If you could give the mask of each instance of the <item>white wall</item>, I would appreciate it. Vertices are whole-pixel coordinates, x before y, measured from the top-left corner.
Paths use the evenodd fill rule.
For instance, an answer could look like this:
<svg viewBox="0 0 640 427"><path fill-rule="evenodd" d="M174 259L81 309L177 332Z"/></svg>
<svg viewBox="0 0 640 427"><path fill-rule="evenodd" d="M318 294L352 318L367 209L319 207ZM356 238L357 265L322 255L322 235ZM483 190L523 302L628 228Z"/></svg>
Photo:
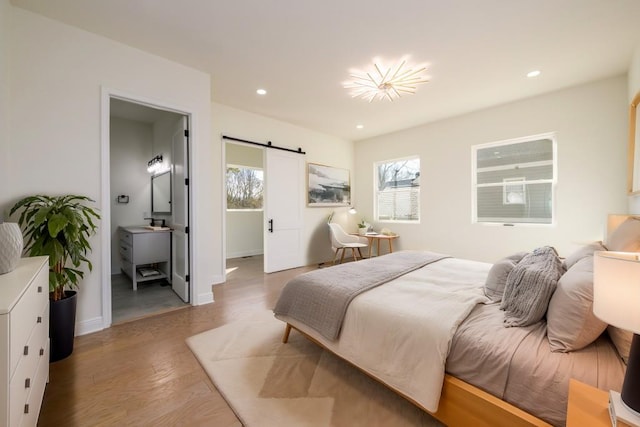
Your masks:
<svg viewBox="0 0 640 427"><path fill-rule="evenodd" d="M172 163L172 139L176 128L181 127L179 123L182 119L182 116L176 115L172 117L165 114L161 118L154 122L152 126L153 130L153 139L150 159L152 157L158 155L163 155L163 164L169 168Z"/></svg>
<svg viewBox="0 0 640 427"><path fill-rule="evenodd" d="M222 151L222 134L256 142L264 142L271 141L275 145L297 149L299 146L307 153L304 159L308 162L319 163L347 169L354 170L353 155L353 143L342 139L303 128L287 123L231 108L223 105L214 103L212 107L212 129L213 141L217 148ZM305 230L303 239L306 243L305 254L306 264L314 264L328 261L332 259L332 252L329 243L326 219L332 210L336 212L335 219L339 222L347 223L347 207L329 208L306 208L304 213ZM217 175L222 177L222 161L212 165L216 170ZM352 174L352 192L357 189Z"/></svg>
<svg viewBox="0 0 640 427"><path fill-rule="evenodd" d="M639 91L640 93L640 43L636 48L633 55L628 73L628 105ZM628 201L629 202L628 209L628 213L640 214L640 195L633 196L629 196ZM639 142L636 140L636 152L640 149ZM640 168L640 164L635 164L634 169ZM636 155L636 159L638 159L638 155Z"/></svg>
<svg viewBox="0 0 640 427"><path fill-rule="evenodd" d="M263 211L229 211L226 215L226 259L247 256L260 255L264 253L264 215Z"/></svg>
<svg viewBox="0 0 640 427"><path fill-rule="evenodd" d="M631 101L640 90L640 41L634 52L631 60L630 67L628 73L628 100Z"/></svg>
<svg viewBox="0 0 640 427"><path fill-rule="evenodd" d="M119 252L119 243L118 226L142 225L146 222L142 219L150 213L151 197L150 175L146 169L147 162L152 156L153 129L151 124L114 117L111 117L110 130L110 164L111 221L111 274L118 274L121 269L121 262ZM129 204L120 204L115 201L118 195L129 195Z"/></svg>
<svg viewBox="0 0 640 427"><path fill-rule="evenodd" d="M4 210L10 208L6 202L8 198L10 177L9 170L9 105L9 63L11 34L10 30L11 26L11 18L12 8L8 0L0 0L0 221L9 214Z"/></svg>
<svg viewBox="0 0 640 427"><path fill-rule="evenodd" d="M225 150L226 162L228 164L238 165L264 169L264 149L257 146L246 144L231 142L227 141Z"/></svg>
<svg viewBox="0 0 640 427"><path fill-rule="evenodd" d="M223 280L222 244L217 237L223 220L219 211L219 172L210 166L219 162L220 151L211 145L210 78L207 74L18 8L12 8L11 99L12 138L9 144L10 154L9 171L12 181L7 198L0 201L5 205L25 195L36 193L80 193L97 200L104 219L99 234L92 238L93 251L90 256L94 266L93 272L85 277L80 290L77 317L79 334L99 329L103 326L102 278L107 277L110 269L108 252L103 254L103 247L108 247L108 232L103 228L109 224L109 205L102 205L101 200L109 200L110 193L102 194L101 170L101 89L107 88L158 104L172 106L177 110L191 112L193 125L191 132L193 215L192 223L194 303L199 304L212 301L212 284Z"/></svg>
<svg viewBox="0 0 640 427"><path fill-rule="evenodd" d="M360 215L373 219L373 162L417 154L421 159L421 221L420 225L390 224L383 225L399 233L398 246L405 249L426 249L461 257L491 262L517 251L530 250L543 245L552 245L564 256L581 242L602 239L606 215L625 211L627 94L626 78L621 76L520 101L433 123L356 143L356 180L359 185L357 204ZM471 223L471 145L557 131L558 153L558 176L555 226L490 226Z"/></svg>
<svg viewBox="0 0 640 427"><path fill-rule="evenodd" d="M157 155L162 155L164 167L172 168L173 136L177 129L182 129L182 116L178 115L173 116L165 114L162 118L153 123L153 140L150 159ZM149 209L149 216L158 219L165 219L167 224L172 224L172 214L153 214ZM172 187L175 183L172 175L171 179Z"/></svg>

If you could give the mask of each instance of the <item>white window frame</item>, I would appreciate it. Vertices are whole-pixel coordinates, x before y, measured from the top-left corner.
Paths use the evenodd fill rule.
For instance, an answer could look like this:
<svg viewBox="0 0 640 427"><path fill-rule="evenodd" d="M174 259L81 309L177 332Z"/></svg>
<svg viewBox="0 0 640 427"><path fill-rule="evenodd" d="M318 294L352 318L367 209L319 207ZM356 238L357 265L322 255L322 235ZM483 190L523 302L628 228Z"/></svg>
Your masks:
<svg viewBox="0 0 640 427"><path fill-rule="evenodd" d="M374 187L373 185L374 215L375 221L381 223L392 223L415 224L420 224L421 218L421 185L417 188L418 196L418 218L413 220L397 219L379 219L379 212L378 197L379 193L378 186L379 188L378 177L378 165L388 163L393 163L408 160L417 160L420 164L419 169L420 175L422 166L420 156L418 155L410 155L412 156L377 161L373 163L373 179Z"/></svg>
<svg viewBox="0 0 640 427"><path fill-rule="evenodd" d="M471 163L472 169L471 173L472 185L472 215L471 220L472 224L491 225L530 226L547 227L556 225L556 213L557 205L556 200L557 172L557 139L555 131L539 134L471 146ZM552 163L552 179L547 179L524 181L520 181L524 184L530 184L551 183L551 220L549 223L532 222L520 222L522 218L513 218L513 222L506 218L502 221L486 221L478 220L477 205L477 192L478 188L494 186L503 186L503 203L507 184L506 179L501 183L477 184L477 150L540 140L549 138L552 142L552 153L553 159L549 161L534 162L526 164L516 164L487 168L484 170L495 170L511 168L516 168L547 165Z"/></svg>
<svg viewBox="0 0 640 427"><path fill-rule="evenodd" d="M227 205L227 212L260 212L264 211L264 169L259 167L249 166L230 163L227 163L225 167L225 173L224 171L225 181L225 202L226 200L228 190L226 182L227 172L228 168L233 167L231 168L249 169L263 172L263 179L262 177L263 185L263 207L261 208L244 209L230 208Z"/></svg>

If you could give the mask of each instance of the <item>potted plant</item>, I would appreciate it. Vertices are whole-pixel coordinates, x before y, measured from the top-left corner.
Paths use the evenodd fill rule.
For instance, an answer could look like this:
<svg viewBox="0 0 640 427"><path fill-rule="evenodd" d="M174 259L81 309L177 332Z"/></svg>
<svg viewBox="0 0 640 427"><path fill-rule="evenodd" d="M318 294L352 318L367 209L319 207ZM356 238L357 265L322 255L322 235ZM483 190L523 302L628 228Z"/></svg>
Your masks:
<svg viewBox="0 0 640 427"><path fill-rule="evenodd" d="M75 331L76 291L69 289L78 287L80 279L84 278L84 273L81 269L84 265L91 271L93 266L86 256L91 249L88 239L95 233L97 227L93 220L100 219L100 215L85 203L95 201L85 196L71 195L55 196L37 195L23 198L10 209L11 216L21 209L21 213L18 222L23 229L25 244L25 250L29 256L49 256L50 326L50 361L57 361L70 355L73 350L73 342Z"/></svg>
<svg viewBox="0 0 640 427"><path fill-rule="evenodd" d="M369 226L369 225L365 220L364 218L357 224L358 228L358 234L360 235L364 235L367 233Z"/></svg>

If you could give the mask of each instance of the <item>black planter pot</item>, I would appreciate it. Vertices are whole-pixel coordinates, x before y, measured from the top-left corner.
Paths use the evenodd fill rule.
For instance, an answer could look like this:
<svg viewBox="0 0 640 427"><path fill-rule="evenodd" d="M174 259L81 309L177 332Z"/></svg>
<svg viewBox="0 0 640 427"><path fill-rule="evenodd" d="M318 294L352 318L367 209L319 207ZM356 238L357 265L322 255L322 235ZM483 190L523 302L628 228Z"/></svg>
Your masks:
<svg viewBox="0 0 640 427"><path fill-rule="evenodd" d="M66 358L72 353L73 349L75 330L75 324L77 297L76 291L65 291L65 298L57 301L50 300L50 321L49 325L50 347L50 362L54 362Z"/></svg>

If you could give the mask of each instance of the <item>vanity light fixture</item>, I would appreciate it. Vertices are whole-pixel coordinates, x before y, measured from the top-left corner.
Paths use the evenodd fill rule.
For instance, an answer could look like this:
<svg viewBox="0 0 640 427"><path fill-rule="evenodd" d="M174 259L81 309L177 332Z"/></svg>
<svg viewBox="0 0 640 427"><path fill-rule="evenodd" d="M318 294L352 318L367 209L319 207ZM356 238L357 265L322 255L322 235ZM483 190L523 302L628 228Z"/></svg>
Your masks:
<svg viewBox="0 0 640 427"><path fill-rule="evenodd" d="M362 98L370 102L376 99L387 99L391 101L402 96L402 94L415 94L417 85L428 82L427 78L423 74L426 70L426 66L417 66L415 67L408 65L406 59L402 59L398 66L385 67L381 65L379 60L374 60L373 69L366 71L352 70L350 76L352 80L344 83L344 87L351 90L351 94L353 98Z"/></svg>
<svg viewBox="0 0 640 427"><path fill-rule="evenodd" d="M163 157L160 153L160 155L157 155L148 162L147 170L148 172L153 174L157 173L161 171L163 167Z"/></svg>

